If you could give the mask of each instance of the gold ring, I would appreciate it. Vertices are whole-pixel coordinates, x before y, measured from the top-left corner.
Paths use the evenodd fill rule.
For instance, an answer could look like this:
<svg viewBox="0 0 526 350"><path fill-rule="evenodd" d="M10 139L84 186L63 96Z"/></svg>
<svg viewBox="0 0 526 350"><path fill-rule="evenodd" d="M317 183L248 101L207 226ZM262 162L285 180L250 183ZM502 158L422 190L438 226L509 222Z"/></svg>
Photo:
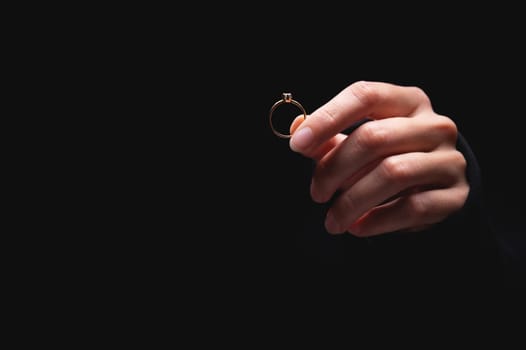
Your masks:
<svg viewBox="0 0 526 350"><path fill-rule="evenodd" d="M283 138L290 138L292 134L284 134L280 132L275 129L272 121L274 110L279 106L286 103L290 103L294 105L300 109L302 111L304 119L308 116L305 110L301 104L293 99L292 98L292 94L290 93L283 93L282 95L282 99L277 101L271 108L270 111L269 118L270 126L272 130L278 137Z"/></svg>

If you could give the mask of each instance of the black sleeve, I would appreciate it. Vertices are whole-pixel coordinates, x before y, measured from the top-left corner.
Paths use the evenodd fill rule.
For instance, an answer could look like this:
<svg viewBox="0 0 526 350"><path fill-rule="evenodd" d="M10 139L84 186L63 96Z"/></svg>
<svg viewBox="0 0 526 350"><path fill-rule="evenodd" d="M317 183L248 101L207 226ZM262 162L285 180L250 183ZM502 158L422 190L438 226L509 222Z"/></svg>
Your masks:
<svg viewBox="0 0 526 350"><path fill-rule="evenodd" d="M476 157L464 136L459 133L457 141L457 148L464 156L467 162L466 175L470 188L467 200L462 209L425 231L413 232L394 232L369 238L359 238L349 234L337 235L328 234L323 225L325 214L331 203L320 205L311 202L311 207L305 212L303 229L297 231L296 249L297 257L305 271L310 274L313 263L317 266L321 263L332 268L344 266L343 273L349 276L377 276L378 280L383 279L392 281L407 277L411 279L469 285L474 283L495 286L524 284L524 273L518 256L525 254L514 242L493 227L490 219L491 214L486 206L480 167Z"/></svg>
<svg viewBox="0 0 526 350"><path fill-rule="evenodd" d="M429 276L444 278L465 284L473 282L499 286L516 286L524 283L523 271L519 247L509 240L509 236L497 231L491 221L491 213L486 205L481 174L478 161L465 138L459 133L457 148L467 160L466 176L470 186L470 191L466 202L463 208L428 230L416 233L392 233L369 239L375 248L376 255L381 257L382 265L387 259L394 269L416 270Z"/></svg>

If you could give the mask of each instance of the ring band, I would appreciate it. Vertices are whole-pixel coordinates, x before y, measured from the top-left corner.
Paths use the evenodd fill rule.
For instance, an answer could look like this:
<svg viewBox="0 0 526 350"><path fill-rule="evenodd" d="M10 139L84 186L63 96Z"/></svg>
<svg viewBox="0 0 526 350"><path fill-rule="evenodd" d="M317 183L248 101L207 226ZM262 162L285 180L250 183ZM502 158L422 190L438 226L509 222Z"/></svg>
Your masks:
<svg viewBox="0 0 526 350"><path fill-rule="evenodd" d="M293 135L289 134L284 134L280 132L275 129L272 121L274 110L279 106L286 103L290 103L297 107L302 111L304 119L306 119L307 115L306 111L305 110L301 104L293 99L292 98L292 94L290 93L283 93L282 95L282 99L277 101L271 108L270 110L269 117L270 126L275 135L276 135L281 138L289 138Z"/></svg>

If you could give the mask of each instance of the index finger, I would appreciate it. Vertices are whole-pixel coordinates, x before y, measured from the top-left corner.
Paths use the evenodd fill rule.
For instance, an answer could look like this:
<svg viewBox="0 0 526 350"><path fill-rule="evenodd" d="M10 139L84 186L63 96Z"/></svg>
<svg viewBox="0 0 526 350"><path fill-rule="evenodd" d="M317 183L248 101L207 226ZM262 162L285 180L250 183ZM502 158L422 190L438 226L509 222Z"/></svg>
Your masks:
<svg viewBox="0 0 526 350"><path fill-rule="evenodd" d="M421 106L430 107L430 102L426 94L420 89L416 87L401 86L382 82L359 81L352 84L347 87L305 119L293 134L289 142L292 150L310 157L320 145L357 122L365 118L380 119L391 117L410 116Z"/></svg>

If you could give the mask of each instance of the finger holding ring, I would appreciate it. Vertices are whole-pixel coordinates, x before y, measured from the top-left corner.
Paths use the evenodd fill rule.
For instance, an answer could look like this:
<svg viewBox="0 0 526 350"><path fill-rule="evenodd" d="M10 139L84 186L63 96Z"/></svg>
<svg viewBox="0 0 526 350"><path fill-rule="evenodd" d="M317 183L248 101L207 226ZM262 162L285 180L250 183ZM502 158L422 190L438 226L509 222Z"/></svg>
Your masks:
<svg viewBox="0 0 526 350"><path fill-rule="evenodd" d="M274 103L270 110L269 116L269 120L270 126L274 134L281 138L289 138L293 135L286 133L282 133L276 129L273 122L274 112L276 108L284 104L291 104L295 106L301 110L304 119L306 120L307 114L304 108L300 103L293 99L291 93L283 93L281 99Z"/></svg>

